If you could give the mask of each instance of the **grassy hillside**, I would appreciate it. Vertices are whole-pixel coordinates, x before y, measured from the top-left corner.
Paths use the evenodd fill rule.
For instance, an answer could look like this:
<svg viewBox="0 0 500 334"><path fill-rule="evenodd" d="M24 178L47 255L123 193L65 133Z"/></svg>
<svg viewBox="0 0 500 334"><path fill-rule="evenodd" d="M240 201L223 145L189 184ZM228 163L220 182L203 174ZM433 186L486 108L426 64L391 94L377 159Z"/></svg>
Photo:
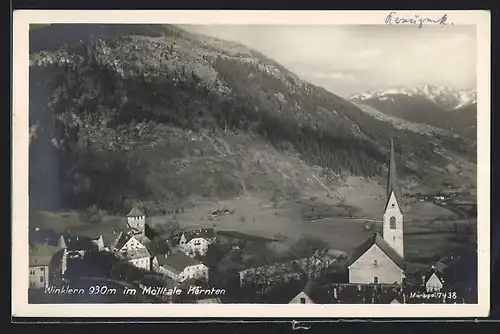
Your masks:
<svg viewBox="0 0 500 334"><path fill-rule="evenodd" d="M426 125L452 132L470 140L476 140L477 134L476 126L477 122L477 103L466 105L453 110L447 110L441 105L422 96L410 96L402 94L395 94L390 96L378 97L373 97L359 101L354 101L376 109L387 116L418 124Z"/></svg>
<svg viewBox="0 0 500 334"><path fill-rule="evenodd" d="M444 117L444 127L457 132L467 138L475 140L477 139L477 103L472 104L468 105L453 110L449 117Z"/></svg>
<svg viewBox="0 0 500 334"><path fill-rule="evenodd" d="M191 34L172 26L152 25L50 25L30 31L30 125L34 135L30 148L30 198L35 209L85 208L93 204L114 213L122 213L139 200L152 213L196 198L234 198L253 193L261 196L290 198L319 191L328 192L345 176L377 178L385 173L389 140L394 135L402 178L408 182L419 179L432 186L444 179L458 183L466 182L460 175L447 173L446 166L462 160L475 163L475 144L443 134L420 134L377 119L330 92L303 81L277 63L254 51L237 44Z"/></svg>

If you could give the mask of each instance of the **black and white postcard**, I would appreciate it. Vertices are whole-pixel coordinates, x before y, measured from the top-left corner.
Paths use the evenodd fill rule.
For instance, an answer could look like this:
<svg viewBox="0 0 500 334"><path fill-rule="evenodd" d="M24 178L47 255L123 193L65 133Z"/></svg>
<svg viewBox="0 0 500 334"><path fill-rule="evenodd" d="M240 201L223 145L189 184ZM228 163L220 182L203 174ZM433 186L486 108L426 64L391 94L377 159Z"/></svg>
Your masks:
<svg viewBox="0 0 500 334"><path fill-rule="evenodd" d="M490 17L487 11L372 11L346 12L230 11L19 11L14 13L13 182L12 304L14 316L88 317L452 317L487 316L489 307L490 189Z"/></svg>

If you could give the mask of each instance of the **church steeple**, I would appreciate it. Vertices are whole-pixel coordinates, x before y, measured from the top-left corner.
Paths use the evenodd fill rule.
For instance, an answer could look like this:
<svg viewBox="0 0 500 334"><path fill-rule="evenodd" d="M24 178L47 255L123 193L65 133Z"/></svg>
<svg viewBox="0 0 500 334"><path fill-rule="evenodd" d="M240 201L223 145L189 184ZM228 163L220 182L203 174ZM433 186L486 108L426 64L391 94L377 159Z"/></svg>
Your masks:
<svg viewBox="0 0 500 334"><path fill-rule="evenodd" d="M60 235L57 246L60 248L65 249L67 249L67 246L63 235Z"/></svg>
<svg viewBox="0 0 500 334"><path fill-rule="evenodd" d="M402 196L401 195L401 191L398 182L395 157L394 142L393 138L391 136L390 149L390 157L388 174L387 181L387 200L389 201L392 192L394 192L395 197L397 202L401 210L401 204L402 204L401 200Z"/></svg>
<svg viewBox="0 0 500 334"><path fill-rule="evenodd" d="M395 157L394 142L391 137L391 142L389 167L387 185L387 200L384 213L383 222L383 239L404 259L404 234L401 191L397 181L396 162Z"/></svg>

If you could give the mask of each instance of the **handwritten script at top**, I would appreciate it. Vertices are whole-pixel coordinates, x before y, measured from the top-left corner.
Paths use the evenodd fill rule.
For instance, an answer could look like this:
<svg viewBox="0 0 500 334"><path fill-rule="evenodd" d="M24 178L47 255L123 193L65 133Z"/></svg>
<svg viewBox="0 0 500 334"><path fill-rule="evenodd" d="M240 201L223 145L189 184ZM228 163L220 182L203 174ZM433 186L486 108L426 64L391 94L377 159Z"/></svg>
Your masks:
<svg viewBox="0 0 500 334"><path fill-rule="evenodd" d="M448 17L446 13L442 16L434 18L422 17L418 14L416 14L412 17L408 17L396 16L396 12L392 11L386 16L385 21L386 24L409 24L418 25L418 28L421 28L424 24L428 24L447 25L449 24L454 25L448 21Z"/></svg>

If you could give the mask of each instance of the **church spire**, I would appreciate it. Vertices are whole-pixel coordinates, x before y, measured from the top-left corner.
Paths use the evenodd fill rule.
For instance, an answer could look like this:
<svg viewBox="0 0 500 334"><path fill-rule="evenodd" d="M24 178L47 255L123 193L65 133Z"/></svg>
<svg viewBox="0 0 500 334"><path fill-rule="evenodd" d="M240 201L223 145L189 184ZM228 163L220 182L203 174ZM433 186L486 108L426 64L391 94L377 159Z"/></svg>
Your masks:
<svg viewBox="0 0 500 334"><path fill-rule="evenodd" d="M60 235L58 242L58 247L63 249L67 249L67 246L63 235Z"/></svg>
<svg viewBox="0 0 500 334"><path fill-rule="evenodd" d="M391 137L390 150L390 157L388 174L387 183L387 195L388 199L389 199L393 191L397 201L401 208L401 191L399 187L397 176L396 165L394 143L393 137Z"/></svg>

